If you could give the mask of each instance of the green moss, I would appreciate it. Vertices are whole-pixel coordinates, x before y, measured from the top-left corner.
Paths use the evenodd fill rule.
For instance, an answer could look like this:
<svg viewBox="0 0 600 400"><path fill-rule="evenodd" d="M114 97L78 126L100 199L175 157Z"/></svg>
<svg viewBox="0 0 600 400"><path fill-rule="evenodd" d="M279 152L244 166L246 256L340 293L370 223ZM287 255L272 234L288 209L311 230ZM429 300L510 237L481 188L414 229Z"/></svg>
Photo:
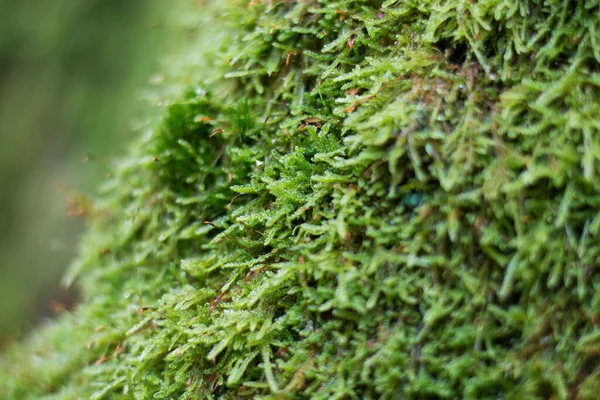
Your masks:
<svg viewBox="0 0 600 400"><path fill-rule="evenodd" d="M600 17L598 1L432 1L313 0L297 2L230 1L238 10L214 11L222 57L214 80L190 85L185 96L166 104L163 121L142 138L109 183L74 269L86 296L74 316L66 316L4 356L11 367L1 371L6 397L107 398L339 398L594 399L600 387L600 244L599 136L600 132Z"/></svg>

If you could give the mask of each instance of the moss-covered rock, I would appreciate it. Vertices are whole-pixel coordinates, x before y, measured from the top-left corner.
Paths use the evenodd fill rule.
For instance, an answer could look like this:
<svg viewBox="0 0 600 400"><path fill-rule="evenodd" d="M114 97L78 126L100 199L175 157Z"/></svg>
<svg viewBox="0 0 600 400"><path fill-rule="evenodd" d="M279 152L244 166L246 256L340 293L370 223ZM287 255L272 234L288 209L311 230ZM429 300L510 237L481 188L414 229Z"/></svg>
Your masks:
<svg viewBox="0 0 600 400"><path fill-rule="evenodd" d="M229 10L207 10L217 32L202 43L220 42L222 59L213 64L213 79L189 86L184 96L165 105L164 117L120 165L93 215L93 223L70 279L77 275L86 296L76 313L58 320L25 343L8 351L0 378L5 384L5 398L202 398L595 399L600 391L600 9L599 1L446 0L442 1L307 0L303 1L228 1Z"/></svg>

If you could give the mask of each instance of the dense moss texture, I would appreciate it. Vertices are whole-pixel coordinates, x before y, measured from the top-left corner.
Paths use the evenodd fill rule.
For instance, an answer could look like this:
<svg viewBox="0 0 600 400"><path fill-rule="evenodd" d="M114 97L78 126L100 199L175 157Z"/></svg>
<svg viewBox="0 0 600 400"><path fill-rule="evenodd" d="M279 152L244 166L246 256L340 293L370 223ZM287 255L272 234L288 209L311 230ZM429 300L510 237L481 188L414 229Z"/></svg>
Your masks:
<svg viewBox="0 0 600 400"><path fill-rule="evenodd" d="M593 399L600 391L600 3L596 0L374 1L370 0L253 1L228 2L229 12L215 11L211 18L226 29L206 43L223 42L215 80L190 86L185 96L167 105L164 118L120 165L105 197L90 214L93 224L76 267L85 298L74 315L65 316L5 357L13 373L3 372L6 398L49 396L53 398L233 398Z"/></svg>

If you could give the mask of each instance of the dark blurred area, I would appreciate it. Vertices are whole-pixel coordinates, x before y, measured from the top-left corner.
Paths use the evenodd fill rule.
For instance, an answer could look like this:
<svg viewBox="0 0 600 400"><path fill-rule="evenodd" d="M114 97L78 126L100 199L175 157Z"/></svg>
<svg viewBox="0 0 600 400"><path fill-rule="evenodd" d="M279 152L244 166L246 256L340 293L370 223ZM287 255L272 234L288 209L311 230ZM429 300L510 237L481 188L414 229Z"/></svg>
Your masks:
<svg viewBox="0 0 600 400"><path fill-rule="evenodd" d="M131 135L130 123L143 104L139 100L141 87L149 80L169 36L168 19L176 2L145 0L0 0L0 343L19 337L39 320L61 309L71 307L77 299L76 289L60 289L59 280L77 249L77 238L85 223L80 219L67 217L69 199L84 199L93 194L100 180L109 172L112 160L125 149Z"/></svg>

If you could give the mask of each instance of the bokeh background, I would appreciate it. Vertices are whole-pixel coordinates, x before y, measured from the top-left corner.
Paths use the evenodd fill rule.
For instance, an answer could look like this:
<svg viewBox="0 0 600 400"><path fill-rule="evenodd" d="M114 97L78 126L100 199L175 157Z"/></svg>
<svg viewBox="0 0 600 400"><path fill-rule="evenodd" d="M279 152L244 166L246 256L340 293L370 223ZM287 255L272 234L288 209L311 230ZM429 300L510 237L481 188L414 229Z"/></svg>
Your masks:
<svg viewBox="0 0 600 400"><path fill-rule="evenodd" d="M77 288L65 289L58 284L77 248L77 240L86 222L77 216L80 206L95 195L99 183L111 169L111 165L126 149L134 130L135 119L150 109L142 94L149 83L162 80L161 60L173 53L194 27L193 11L203 2L188 0L43 0L0 0L0 344L20 338L41 320L64 308L69 309L77 299Z"/></svg>

